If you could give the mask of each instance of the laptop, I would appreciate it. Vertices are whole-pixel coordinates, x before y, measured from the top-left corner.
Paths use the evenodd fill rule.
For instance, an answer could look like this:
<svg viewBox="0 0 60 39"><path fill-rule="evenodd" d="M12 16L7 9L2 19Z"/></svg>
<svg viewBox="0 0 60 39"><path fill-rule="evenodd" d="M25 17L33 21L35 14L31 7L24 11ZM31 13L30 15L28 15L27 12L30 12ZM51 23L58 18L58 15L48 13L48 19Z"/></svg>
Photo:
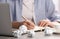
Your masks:
<svg viewBox="0 0 60 39"><path fill-rule="evenodd" d="M10 15L10 8L8 3L0 3L0 36L13 36L12 33L12 27Z"/></svg>

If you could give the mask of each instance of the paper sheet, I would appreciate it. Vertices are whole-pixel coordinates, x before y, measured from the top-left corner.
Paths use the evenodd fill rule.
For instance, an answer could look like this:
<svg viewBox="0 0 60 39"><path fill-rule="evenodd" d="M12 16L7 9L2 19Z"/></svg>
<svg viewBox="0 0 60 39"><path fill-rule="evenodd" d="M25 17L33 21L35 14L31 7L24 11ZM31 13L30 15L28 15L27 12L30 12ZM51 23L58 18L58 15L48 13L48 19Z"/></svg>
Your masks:
<svg viewBox="0 0 60 39"><path fill-rule="evenodd" d="M36 31L44 29L44 27L36 26L35 27L33 30Z"/></svg>

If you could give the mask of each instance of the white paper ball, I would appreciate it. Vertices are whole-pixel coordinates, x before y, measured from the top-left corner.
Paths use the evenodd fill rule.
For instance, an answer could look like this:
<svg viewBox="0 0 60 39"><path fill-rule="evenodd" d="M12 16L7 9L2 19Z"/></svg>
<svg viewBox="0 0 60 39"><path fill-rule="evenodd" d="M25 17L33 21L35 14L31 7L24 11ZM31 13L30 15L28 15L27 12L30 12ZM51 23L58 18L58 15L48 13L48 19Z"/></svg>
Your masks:
<svg viewBox="0 0 60 39"><path fill-rule="evenodd" d="M45 27L45 32L44 30L45 34L46 35L52 35L53 31L52 28L48 27Z"/></svg>
<svg viewBox="0 0 60 39"><path fill-rule="evenodd" d="M20 37L20 31L18 30L14 31L13 32L14 37Z"/></svg>
<svg viewBox="0 0 60 39"><path fill-rule="evenodd" d="M28 37L34 37L35 36L35 32L33 31L29 31L28 33Z"/></svg>
<svg viewBox="0 0 60 39"><path fill-rule="evenodd" d="M24 25L23 25L19 27L20 32L26 33L27 31L27 27Z"/></svg>

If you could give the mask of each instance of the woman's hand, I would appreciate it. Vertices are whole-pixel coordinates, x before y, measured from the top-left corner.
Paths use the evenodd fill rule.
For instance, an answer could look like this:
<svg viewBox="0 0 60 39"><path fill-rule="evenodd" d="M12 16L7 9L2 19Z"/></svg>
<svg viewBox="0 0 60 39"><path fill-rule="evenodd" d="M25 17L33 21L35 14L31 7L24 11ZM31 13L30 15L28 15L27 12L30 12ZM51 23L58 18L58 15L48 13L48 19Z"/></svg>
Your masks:
<svg viewBox="0 0 60 39"><path fill-rule="evenodd" d="M23 17L25 20L23 24L26 25L28 30L33 29L34 29L35 24L30 20L29 20L23 16Z"/></svg>
<svg viewBox="0 0 60 39"><path fill-rule="evenodd" d="M24 22L24 25L26 25L28 30L33 29L34 29L35 24L31 21L29 20L28 20Z"/></svg>
<svg viewBox="0 0 60 39"><path fill-rule="evenodd" d="M42 20L40 21L39 21L38 25L42 27L48 26L52 28L54 27L53 21L52 23L50 20Z"/></svg>

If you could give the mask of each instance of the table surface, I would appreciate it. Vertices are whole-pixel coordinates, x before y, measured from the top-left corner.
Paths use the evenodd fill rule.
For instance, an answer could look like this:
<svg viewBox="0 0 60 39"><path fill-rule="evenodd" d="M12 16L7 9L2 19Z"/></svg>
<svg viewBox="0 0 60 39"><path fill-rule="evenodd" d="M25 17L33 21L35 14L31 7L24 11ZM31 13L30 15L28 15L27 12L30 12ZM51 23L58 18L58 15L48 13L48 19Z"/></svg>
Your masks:
<svg viewBox="0 0 60 39"><path fill-rule="evenodd" d="M27 34L23 35L20 37L19 38L9 37L0 36L0 39L60 39L60 35L59 34L57 35L58 34L53 34L50 36L45 36L44 32L36 32L35 37L31 38L29 38Z"/></svg>

